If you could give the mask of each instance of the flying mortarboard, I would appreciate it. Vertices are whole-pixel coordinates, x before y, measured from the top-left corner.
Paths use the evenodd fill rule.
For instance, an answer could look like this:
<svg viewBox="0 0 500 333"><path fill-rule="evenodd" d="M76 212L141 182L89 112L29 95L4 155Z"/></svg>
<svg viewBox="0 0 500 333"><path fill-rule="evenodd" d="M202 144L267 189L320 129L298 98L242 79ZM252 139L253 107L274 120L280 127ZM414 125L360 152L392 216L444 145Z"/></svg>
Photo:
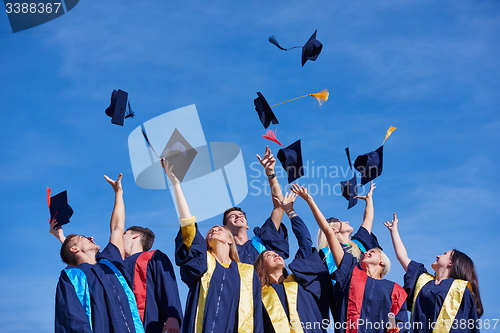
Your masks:
<svg viewBox="0 0 500 333"><path fill-rule="evenodd" d="M159 158L165 158L169 163L169 165L173 165L172 173L176 176L179 181L182 182L192 163L197 154L197 152L182 135L176 127Z"/></svg>
<svg viewBox="0 0 500 333"><path fill-rule="evenodd" d="M287 173L288 179L288 183L290 183L304 175L300 139L287 147L283 148L278 151L277 156L283 167Z"/></svg>
<svg viewBox="0 0 500 333"><path fill-rule="evenodd" d="M257 92L258 97L254 100L255 109L257 112L259 116L259 118L264 127L264 128L268 128L271 122L274 124L278 124L279 123L276 117L268 103L263 95L259 92Z"/></svg>
<svg viewBox="0 0 500 333"><path fill-rule="evenodd" d="M357 186L357 180L356 175L352 169L352 164L351 162L349 149L348 147L345 149L348 161L351 171L353 171L353 175L352 179L344 181L341 181L342 196L347 200L349 201L348 205L348 209L352 208L353 207L357 204L358 199L355 197L358 195Z"/></svg>
<svg viewBox="0 0 500 333"><path fill-rule="evenodd" d="M64 191L55 195L51 197L50 194L50 188L47 188L47 198L50 214L50 219L56 219L58 223L56 229L61 226L70 222L69 219L73 215L74 211L68 203L67 195L67 191Z"/></svg>
<svg viewBox="0 0 500 333"><path fill-rule="evenodd" d="M271 106L269 106L268 102L260 92L257 92L258 97L254 101L255 109L264 128L268 128L271 123L278 124L278 121L276 117L271 108L275 106L289 102L298 99L309 96L316 98L317 101L320 106L328 100L329 94L328 90L325 89L317 93L314 93L305 95L282 102Z"/></svg>
<svg viewBox="0 0 500 333"><path fill-rule="evenodd" d="M280 49L286 51L296 48L302 48L302 66L304 66L307 60L315 61L319 55L323 47L322 43L317 40L316 37L317 30L316 30L309 39L304 46L297 46L289 48L283 48L278 42L276 38L272 36L268 38L269 42L275 45Z"/></svg>
<svg viewBox="0 0 500 333"><path fill-rule="evenodd" d="M128 102L128 93L119 89L117 90L113 90L111 98L110 106L104 111L108 116L112 118L111 123L119 125L123 127L124 119L135 116L133 111L132 111L130 106L130 102ZM128 110L126 109L128 105Z"/></svg>
<svg viewBox="0 0 500 333"><path fill-rule="evenodd" d="M381 146L374 151L361 155L357 157L354 163L354 168L361 173L361 185L364 185L369 182L376 178L382 174L383 166L383 148L386 140L392 133L396 128L391 126L387 131L383 142Z"/></svg>
<svg viewBox="0 0 500 333"><path fill-rule="evenodd" d="M352 208L353 207L357 204L358 199L354 197L358 196L357 189L357 182L356 175L353 175L352 179L344 181L341 181L342 195L349 202L348 205L348 209Z"/></svg>

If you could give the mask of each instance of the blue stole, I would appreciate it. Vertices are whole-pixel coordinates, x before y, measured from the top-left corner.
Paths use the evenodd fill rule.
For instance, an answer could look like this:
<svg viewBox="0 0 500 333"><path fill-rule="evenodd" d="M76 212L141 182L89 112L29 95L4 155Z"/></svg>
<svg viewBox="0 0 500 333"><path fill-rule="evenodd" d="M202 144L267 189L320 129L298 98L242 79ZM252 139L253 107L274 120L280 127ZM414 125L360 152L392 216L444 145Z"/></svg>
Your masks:
<svg viewBox="0 0 500 333"><path fill-rule="evenodd" d="M256 249L259 254L266 250L266 248L263 242L259 237L255 235L251 240L252 246Z"/></svg>
<svg viewBox="0 0 500 333"><path fill-rule="evenodd" d="M90 296L87 277L81 269L77 268L64 269L68 277L74 288L78 298L84 308L89 320L90 327L92 330L92 322L90 300ZM124 290L128 300L136 333L144 333L144 328L140 319L136 302L135 297L126 280L118 269L107 259L103 259L98 262L104 264L112 270Z"/></svg>
<svg viewBox="0 0 500 333"><path fill-rule="evenodd" d="M88 318L91 331L92 329L91 309L90 302L90 297L88 283L87 278L85 274L81 269L77 268L68 268L64 270L74 288L78 298L82 305Z"/></svg>

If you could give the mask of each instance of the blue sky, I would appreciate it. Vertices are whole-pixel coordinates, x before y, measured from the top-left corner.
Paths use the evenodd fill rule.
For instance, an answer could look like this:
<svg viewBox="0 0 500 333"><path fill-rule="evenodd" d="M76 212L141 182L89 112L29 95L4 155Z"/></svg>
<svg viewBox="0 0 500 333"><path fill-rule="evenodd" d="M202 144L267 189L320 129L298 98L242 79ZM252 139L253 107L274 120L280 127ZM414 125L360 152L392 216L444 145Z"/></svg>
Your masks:
<svg viewBox="0 0 500 333"><path fill-rule="evenodd" d="M256 186L267 182L255 169L256 153L262 154L267 143L275 152L280 147L261 138L265 132L252 106L257 90L263 93L271 104L327 88L331 99L321 107L310 97L275 107L278 137L286 146L301 138L304 160L315 166L347 168L344 148L349 144L353 157L378 148L389 125L398 127L385 145L384 172L376 181L374 230L394 265L387 278L402 283L404 273L395 259L388 232L382 223L398 212L401 233L411 258L430 266L436 255L456 247L469 255L476 262L486 319L500 318L498 280L500 269L494 255L499 239L498 170L500 141L500 64L499 53L500 4L496 1L445 1L421 0L345 1L158 1L124 2L110 0L102 1L81 1L71 12L49 23L13 35L6 15L0 15L0 119L2 124L0 158L0 181L4 236L0 248L4 255L0 278L0 309L3 332L53 331L55 289L60 270L65 268L59 258L59 245L48 232L45 189L50 186L55 193L66 189L75 213L65 232L92 235L100 245L106 245L113 194L103 175L114 177L123 172L128 225L150 226L157 234L156 246L173 258L173 241L178 221L169 191L141 189L134 184L126 138L135 127L160 114L195 103L207 141L232 142L241 147L249 180ZM363 212L362 203L348 211L344 197L319 192L315 198L325 214L360 225ZM112 124L104 113L112 89L127 90L137 117L126 120L124 128ZM248 196L240 205L247 213L251 226L261 225L271 212L271 199L250 186ZM304 44L315 29L324 48L317 61L300 66L300 50L280 51L266 40L272 34L286 47ZM299 179L299 184L334 185L350 176L315 176ZM315 235L317 229L305 203L295 205ZM202 231L220 222L220 216L201 222ZM182 299L187 291L179 281Z"/></svg>

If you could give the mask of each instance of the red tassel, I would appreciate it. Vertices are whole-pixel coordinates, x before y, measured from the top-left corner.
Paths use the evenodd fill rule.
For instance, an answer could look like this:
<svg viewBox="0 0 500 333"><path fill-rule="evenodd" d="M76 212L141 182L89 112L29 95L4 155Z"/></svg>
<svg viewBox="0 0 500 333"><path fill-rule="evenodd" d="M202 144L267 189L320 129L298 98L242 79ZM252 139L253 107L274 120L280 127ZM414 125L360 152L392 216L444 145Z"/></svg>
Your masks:
<svg viewBox="0 0 500 333"><path fill-rule="evenodd" d="M47 201L49 209L50 209L51 195L51 189L49 188L47 188Z"/></svg>
<svg viewBox="0 0 500 333"><path fill-rule="evenodd" d="M267 130L266 135L261 136L266 139L270 140L284 147L284 145L277 139L276 134L276 129L274 130Z"/></svg>

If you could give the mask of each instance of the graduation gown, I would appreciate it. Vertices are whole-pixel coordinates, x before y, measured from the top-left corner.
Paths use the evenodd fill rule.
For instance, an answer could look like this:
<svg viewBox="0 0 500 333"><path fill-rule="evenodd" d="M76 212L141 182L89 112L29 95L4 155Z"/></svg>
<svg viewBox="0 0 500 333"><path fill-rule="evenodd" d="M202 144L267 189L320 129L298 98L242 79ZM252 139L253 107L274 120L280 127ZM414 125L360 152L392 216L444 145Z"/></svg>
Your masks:
<svg viewBox="0 0 500 333"><path fill-rule="evenodd" d="M142 325L139 318L133 293L127 283L128 277L123 268L121 255L117 247L110 242L106 247L97 257L98 263L94 265L85 263L62 271L57 285L55 309L55 332L93 333L117 333L144 332Z"/></svg>
<svg viewBox="0 0 500 333"><path fill-rule="evenodd" d="M445 330L441 332L462 333L479 332L478 325L468 326L470 318L477 324L477 314L474 299L465 281L451 278L442 281L437 285L429 274L427 281L418 292L417 281L421 278L427 278L421 275L428 273L423 264L411 260L404 278L404 287L408 294L408 306L412 313L412 332L426 333L430 333L440 325ZM455 298L454 304L459 306L447 306L444 310L443 306L446 302L447 297L451 299ZM445 317L440 316L441 311L449 315Z"/></svg>
<svg viewBox="0 0 500 333"><path fill-rule="evenodd" d="M290 326L297 332L325 332L329 324L329 300L332 295L332 285L328 271L324 265L318 252L312 245L311 237L307 227L299 216L291 218L292 229L299 243L299 248L294 259L288 267L293 272L281 283L273 283L269 286L263 288L264 318L264 332L269 333L279 333L290 332ZM278 322L277 318L282 318L282 327ZM274 292L266 289L272 288ZM275 310L279 307L279 312Z"/></svg>
<svg viewBox="0 0 500 333"><path fill-rule="evenodd" d="M336 333L357 333L384 333L387 325L389 312L396 314L396 321L402 322L404 326L408 321L408 316L405 302L407 295L403 288L396 283L383 279L374 279L368 276L359 266L356 259L349 253L345 253L341 263L337 270L333 273L333 277L336 281L334 288L334 292L336 303L334 315ZM405 328L400 331L405 333ZM359 326L354 324L359 322Z"/></svg>
<svg viewBox="0 0 500 333"><path fill-rule="evenodd" d="M172 264L167 255L158 250L137 253L129 257L125 258L124 263L125 268L132 279L132 286L136 299L140 316L146 333L161 333L163 329L165 321L170 317L177 318L180 326L182 322L182 309L175 275Z"/></svg>
<svg viewBox="0 0 500 333"><path fill-rule="evenodd" d="M273 250L285 259L289 257L288 233L285 225L281 223L279 230L277 230L271 218L268 218L262 226L262 227L254 227L254 237L241 245L237 244L238 254L242 263L253 264L259 254L265 250Z"/></svg>
<svg viewBox="0 0 500 333"><path fill-rule="evenodd" d="M370 249L375 248L380 248L382 251L382 248L379 244L377 238L374 234L369 232L366 228L360 226L357 232L353 236L352 234L351 240L357 244L362 252L365 252ZM329 247L321 249L319 253L323 261L327 267L330 273L333 273L336 269L335 261L332 255ZM344 251L348 248L346 244L342 244Z"/></svg>
<svg viewBox="0 0 500 333"><path fill-rule="evenodd" d="M182 333L205 332L218 332L233 333L262 332L262 312L260 290L260 283L252 265L233 262L227 268L218 263L207 250L206 242L196 226L196 233L193 241L189 249L183 244L181 232L176 236L176 263L180 268L181 280L186 283L189 289L186 303L184 321L182 327ZM243 322L246 313L247 323ZM200 294L206 296L200 298ZM248 278L250 274L250 284Z"/></svg>

